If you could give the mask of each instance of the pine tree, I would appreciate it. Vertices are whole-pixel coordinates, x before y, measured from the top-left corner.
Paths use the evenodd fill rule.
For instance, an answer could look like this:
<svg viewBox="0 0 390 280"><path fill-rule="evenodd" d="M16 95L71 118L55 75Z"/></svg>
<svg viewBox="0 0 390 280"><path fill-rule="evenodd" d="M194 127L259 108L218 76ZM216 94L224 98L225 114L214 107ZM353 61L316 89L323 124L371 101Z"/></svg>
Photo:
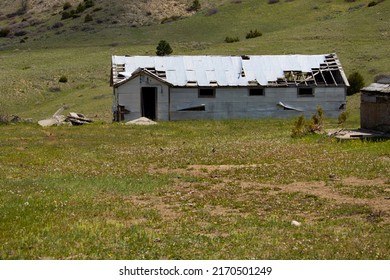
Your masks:
<svg viewBox="0 0 390 280"><path fill-rule="evenodd" d="M157 47L156 48L156 54L159 56L163 56L170 55L173 51L170 45L167 41L161 39Z"/></svg>

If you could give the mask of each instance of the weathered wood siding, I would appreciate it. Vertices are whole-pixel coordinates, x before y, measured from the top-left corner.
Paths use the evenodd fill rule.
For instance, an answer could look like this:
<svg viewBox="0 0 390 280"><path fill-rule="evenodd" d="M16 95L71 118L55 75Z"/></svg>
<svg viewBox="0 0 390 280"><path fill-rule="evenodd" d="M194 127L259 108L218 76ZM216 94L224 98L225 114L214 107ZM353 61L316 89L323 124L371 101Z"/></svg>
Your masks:
<svg viewBox="0 0 390 280"><path fill-rule="evenodd" d="M363 92L361 96L361 108L360 112L361 120L361 128L381 131L386 132L390 132L390 95L379 94L371 93L372 92L367 93Z"/></svg>

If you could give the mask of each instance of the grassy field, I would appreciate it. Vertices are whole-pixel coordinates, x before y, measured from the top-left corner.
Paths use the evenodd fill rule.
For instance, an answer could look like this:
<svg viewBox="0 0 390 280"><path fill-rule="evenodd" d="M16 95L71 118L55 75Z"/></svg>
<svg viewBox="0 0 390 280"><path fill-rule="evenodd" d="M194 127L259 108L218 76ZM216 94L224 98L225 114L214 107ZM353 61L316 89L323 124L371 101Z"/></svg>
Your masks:
<svg viewBox="0 0 390 280"><path fill-rule="evenodd" d="M82 19L62 21L64 25L59 32L49 27L60 20L60 15L56 15L49 21L45 32L30 31L29 36L25 43L19 43L20 38L0 38L0 111L7 114L13 114L36 120L50 116L63 104L69 105L72 111L82 112L96 119L111 122L111 90L109 86L111 55L154 55L156 46L161 39L167 40L173 47L173 55L200 54L238 55L247 54L313 54L337 52L347 75L357 70L364 76L366 85L371 83L377 74L388 73L390 33L390 1L385 1L373 7L367 7L368 1L357 1L349 3L342 0L326 1L314 1L299 0L269 5L267 1L247 0L235 5L235 1L207 1L203 10L191 17L166 24L134 28L128 26L99 24L94 22L85 24ZM264 34L260 37L248 40L244 36L251 30L257 29ZM239 42L228 44L224 42L226 36L239 37ZM67 83L59 83L59 79L64 74L68 79ZM209 15L210 9L214 9L217 13ZM5 23L0 20L0 26Z"/></svg>
<svg viewBox="0 0 390 280"><path fill-rule="evenodd" d="M101 123L77 127L63 127L41 128L36 125L1 125L0 181L0 259L388 259L390 250L390 164L390 141L369 142L361 141L340 142L322 135L316 135L298 139L290 138L293 121L243 121L216 121L164 122L148 127ZM301 222L301 227L291 226L293 220Z"/></svg>
<svg viewBox="0 0 390 280"><path fill-rule="evenodd" d="M31 30L24 44L18 38L0 38L0 116L13 114L36 121L50 116L65 103L71 111L83 113L94 120L94 124L77 127L57 127L43 128L34 123L0 125L0 259L390 259L390 141L363 141L339 142L324 135L312 135L297 139L289 137L295 120L248 120L161 122L155 126L127 126L111 123L112 92L109 86L111 55L154 55L158 41L165 38L172 46L175 54L309 54L337 52L347 74L358 70L369 84L377 74L389 72L390 0L368 8L368 1L346 2L342 0L284 1L272 5L256 0L230 1L214 0L205 5L204 9L192 17L161 25L138 28L118 25L84 24L81 19L66 21L60 33L47 27L43 33ZM348 97L348 117L345 128L358 128L360 95ZM251 29L258 29L264 35L247 41L244 35ZM230 44L224 43L225 36L239 37L239 42ZM326 120L326 128L337 128L336 120ZM45 24L49 27L60 20L57 14ZM68 78L68 83L60 83L59 78L64 75ZM293 219L301 223L300 227L291 226ZM0 17L0 27L5 23L5 17Z"/></svg>

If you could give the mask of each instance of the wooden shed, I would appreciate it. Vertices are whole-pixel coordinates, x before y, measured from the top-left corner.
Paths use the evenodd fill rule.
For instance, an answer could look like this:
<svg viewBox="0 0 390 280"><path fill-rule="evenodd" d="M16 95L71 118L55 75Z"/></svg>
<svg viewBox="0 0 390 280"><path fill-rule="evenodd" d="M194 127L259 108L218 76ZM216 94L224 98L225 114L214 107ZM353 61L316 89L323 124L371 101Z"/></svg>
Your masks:
<svg viewBox="0 0 390 280"><path fill-rule="evenodd" d="M113 88L113 113L115 121L133 120L143 116L153 120L225 119L254 118L283 118L295 116L302 114L309 116L316 111L317 106L320 105L328 117L337 117L346 104L346 89L349 85L341 64L336 54L325 54L321 55L284 55L220 56L112 56L111 84Z"/></svg>
<svg viewBox="0 0 390 280"><path fill-rule="evenodd" d="M361 89L361 106L360 110L361 118L361 128L380 131L388 133L390 130L390 77L385 77L370 85Z"/></svg>

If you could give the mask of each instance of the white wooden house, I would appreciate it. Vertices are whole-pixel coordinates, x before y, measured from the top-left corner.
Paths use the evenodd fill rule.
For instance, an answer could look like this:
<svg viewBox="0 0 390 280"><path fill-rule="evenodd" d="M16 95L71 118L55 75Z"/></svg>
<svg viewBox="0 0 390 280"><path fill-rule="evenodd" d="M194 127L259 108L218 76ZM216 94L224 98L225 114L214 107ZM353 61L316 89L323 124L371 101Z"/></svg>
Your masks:
<svg viewBox="0 0 390 280"><path fill-rule="evenodd" d="M304 114L309 117L316 109L319 104L328 117L337 117L346 104L346 89L349 85L336 53L323 55L292 55L214 56L112 56L111 84L113 88L113 106L114 120L119 121L136 119L143 116L153 120L223 119L256 118L284 118Z"/></svg>

